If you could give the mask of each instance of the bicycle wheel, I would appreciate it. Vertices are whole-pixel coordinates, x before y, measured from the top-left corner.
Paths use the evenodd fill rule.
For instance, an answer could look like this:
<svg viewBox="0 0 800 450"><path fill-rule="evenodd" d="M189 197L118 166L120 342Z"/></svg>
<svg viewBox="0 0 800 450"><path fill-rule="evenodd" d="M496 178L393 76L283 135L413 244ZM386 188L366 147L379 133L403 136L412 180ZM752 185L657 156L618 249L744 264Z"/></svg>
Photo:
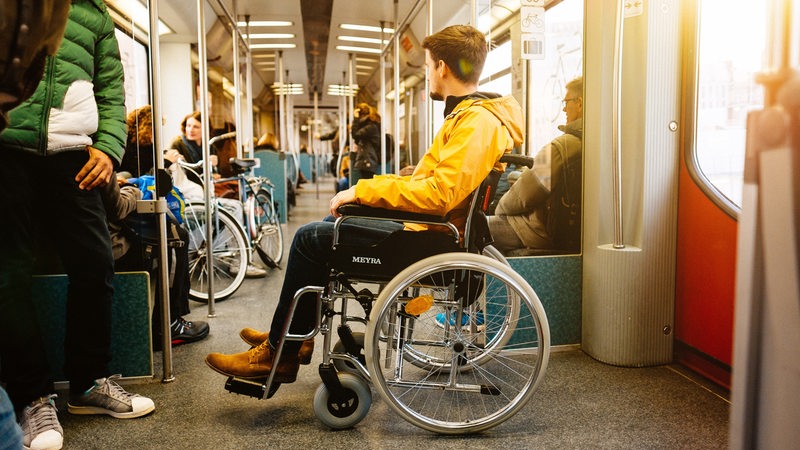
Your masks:
<svg viewBox="0 0 800 450"><path fill-rule="evenodd" d="M217 206L212 213L214 220L212 234L211 248L213 253L213 274L214 296L215 300L224 300L234 293L241 285L245 277L248 260L248 249L242 229L231 214ZM206 232L206 213L204 204L191 203L185 207L186 224L189 231L189 256L190 298L202 302L208 302L208 275L207 260L209 248Z"/></svg>
<svg viewBox="0 0 800 450"><path fill-rule="evenodd" d="M507 265L484 255L449 253L427 258L408 267L387 284L373 307L366 333L365 352L369 373L375 389L401 417L413 424L427 430L445 434L458 434L479 432L500 424L514 414L528 402L544 374L549 356L549 329L544 310L536 294L523 278ZM413 316L405 312L406 305L421 295L430 295L434 301L432 307Z"/></svg>
<svg viewBox="0 0 800 450"><path fill-rule="evenodd" d="M280 222L272 200L272 196L266 189L259 189L255 197L255 201L251 201L252 197L248 198L249 205L248 212L251 229L256 234L253 236L254 247L259 248L258 254L263 260L262 253L268 257L276 265L280 264L283 254L283 236ZM269 266L272 266L271 261L262 261Z"/></svg>

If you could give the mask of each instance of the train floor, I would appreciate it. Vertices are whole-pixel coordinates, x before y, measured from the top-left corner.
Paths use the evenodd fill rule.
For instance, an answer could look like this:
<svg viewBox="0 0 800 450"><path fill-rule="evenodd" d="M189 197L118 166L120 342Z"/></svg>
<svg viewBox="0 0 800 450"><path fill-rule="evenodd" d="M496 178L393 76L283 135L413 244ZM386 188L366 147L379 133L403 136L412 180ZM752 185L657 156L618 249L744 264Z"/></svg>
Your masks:
<svg viewBox="0 0 800 450"><path fill-rule="evenodd" d="M65 449L286 449L347 448L388 449L411 448L631 448L687 448L698 449L727 448L730 403L725 392L711 386L679 367L671 365L643 368L618 368L595 361L576 347L553 350L545 378L530 402L512 418L497 427L477 435L453 437L433 435L398 418L376 394L367 417L352 429L332 432L315 418L312 403L314 391L321 381L314 365L302 366L296 383L283 385L271 400L260 400L227 392L224 388L225 378L207 367L203 359L210 352L234 353L248 349L237 334L242 327L268 328L284 273L275 269L264 279L249 279L230 299L215 304L215 317L207 318L208 306L192 302L191 320L208 320L212 331L206 340L173 348L175 381L162 383L162 353L154 353L154 381L126 386L131 391L153 398L157 410L146 418L119 420L101 416L72 416L66 413L64 393L57 399L65 435ZM303 185L284 231L287 249L296 227L326 215L328 202L333 193L333 178Z"/></svg>

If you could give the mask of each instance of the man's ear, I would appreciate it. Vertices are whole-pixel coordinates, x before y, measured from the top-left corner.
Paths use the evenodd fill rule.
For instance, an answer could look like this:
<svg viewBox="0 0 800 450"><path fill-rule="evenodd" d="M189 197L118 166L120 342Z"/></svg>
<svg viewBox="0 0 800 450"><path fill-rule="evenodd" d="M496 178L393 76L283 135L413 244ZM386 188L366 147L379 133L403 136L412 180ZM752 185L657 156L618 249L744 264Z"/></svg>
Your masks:
<svg viewBox="0 0 800 450"><path fill-rule="evenodd" d="M439 71L440 77L440 78L444 78L452 73L449 67L443 60L439 60L437 64L437 70Z"/></svg>

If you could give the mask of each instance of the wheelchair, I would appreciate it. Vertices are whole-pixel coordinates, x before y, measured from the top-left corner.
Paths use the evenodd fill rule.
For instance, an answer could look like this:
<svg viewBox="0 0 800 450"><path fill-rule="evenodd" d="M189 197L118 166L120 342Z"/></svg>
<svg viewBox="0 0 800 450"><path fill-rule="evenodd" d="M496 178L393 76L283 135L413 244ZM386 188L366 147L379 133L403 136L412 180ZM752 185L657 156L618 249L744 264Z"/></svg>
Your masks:
<svg viewBox="0 0 800 450"><path fill-rule="evenodd" d="M341 207L334 234L334 253L327 285L302 287L295 295L290 310L290 318L302 294L317 294L317 316L315 328L306 335L286 334L276 348L275 361L279 361L286 340L305 341L319 333L323 334L323 353L319 371L322 383L315 392L313 404L316 417L331 429L351 428L365 417L373 400L371 387L401 417L420 428L442 434L476 433L492 428L514 415L531 399L546 370L550 349L549 325L543 308L533 288L509 266L504 257L492 246L484 213L501 173L493 172L472 195L463 240L449 218L349 205ZM449 232L399 230L372 246L351 246L338 230L342 223L356 218L421 223L443 228ZM280 387L270 378L257 381L229 377L225 385L228 391L269 399ZM507 154L501 161L532 166L532 158ZM334 318L338 340L334 345Z"/></svg>

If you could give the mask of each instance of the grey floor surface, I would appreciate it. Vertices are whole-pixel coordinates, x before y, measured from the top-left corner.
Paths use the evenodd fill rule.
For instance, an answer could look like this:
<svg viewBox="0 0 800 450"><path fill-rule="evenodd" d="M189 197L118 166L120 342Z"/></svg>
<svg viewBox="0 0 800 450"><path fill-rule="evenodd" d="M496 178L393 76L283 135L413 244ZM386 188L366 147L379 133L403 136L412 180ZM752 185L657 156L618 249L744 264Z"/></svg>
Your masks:
<svg viewBox="0 0 800 450"><path fill-rule="evenodd" d="M463 448L521 449L531 448L718 449L727 448L729 404L726 393L699 380L680 367L620 368L597 362L576 348L554 350L543 382L529 404L505 423L479 435L455 437L439 436L415 427L396 416L376 394L368 416L352 430L330 431L315 418L312 406L313 392L320 383L315 364L301 367L297 383L282 386L273 399L261 400L229 393L223 389L225 378L208 368L203 361L208 352L234 353L248 349L237 334L245 326L267 329L284 274L275 270L265 278L248 280L231 299L215 304L216 317L207 318L207 305L192 302L191 320L209 320L212 334L205 341L173 348L175 381L162 383L162 353L154 353L154 379L148 383L126 386L131 391L153 398L158 409L149 416L131 420L69 415L63 405L65 394L59 400L66 449L340 449ZM316 185L306 184L283 232L289 238L300 224L323 217L332 193L333 179L326 179L316 193Z"/></svg>

